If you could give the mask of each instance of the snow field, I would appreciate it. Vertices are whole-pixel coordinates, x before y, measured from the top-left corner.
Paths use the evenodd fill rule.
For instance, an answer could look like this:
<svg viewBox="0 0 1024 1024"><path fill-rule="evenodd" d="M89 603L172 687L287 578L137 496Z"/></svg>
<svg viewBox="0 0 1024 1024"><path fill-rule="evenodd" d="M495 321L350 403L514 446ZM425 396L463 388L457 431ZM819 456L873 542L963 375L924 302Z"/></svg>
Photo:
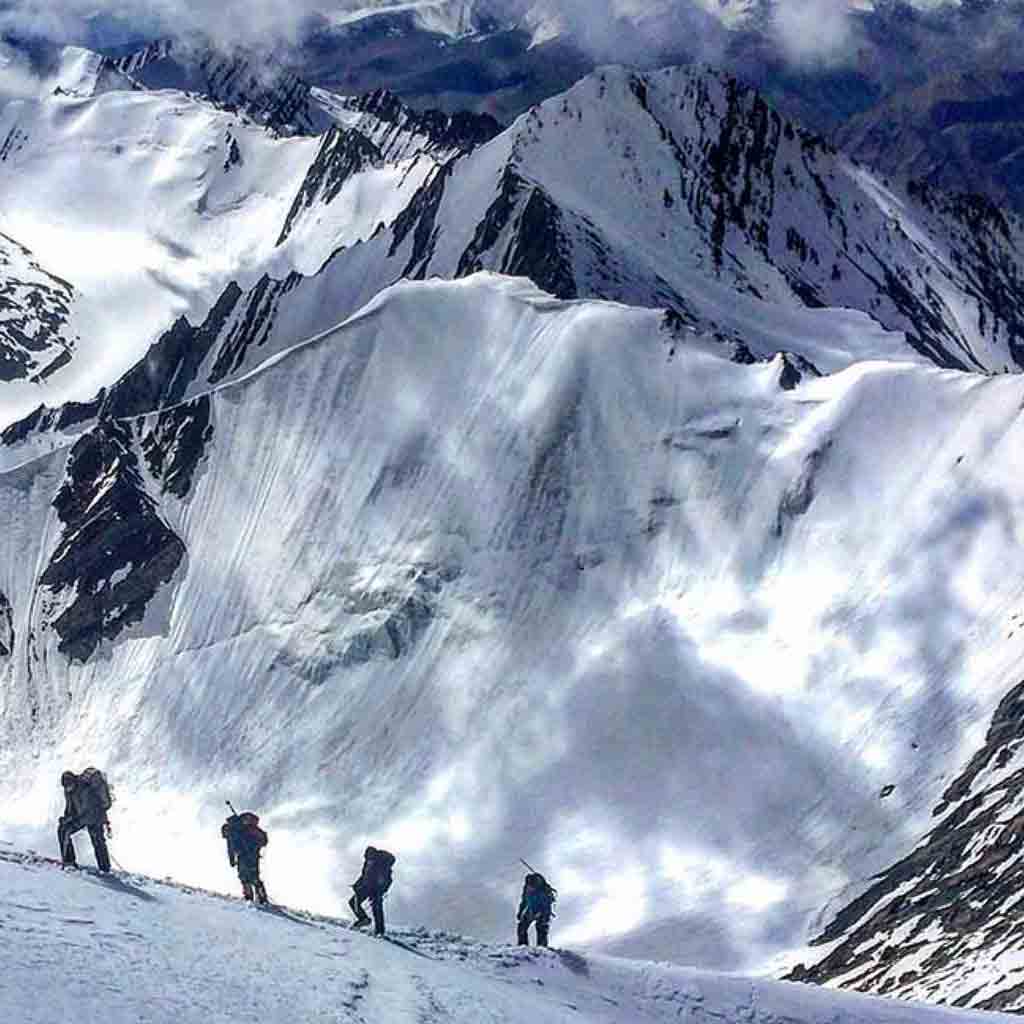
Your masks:
<svg viewBox="0 0 1024 1024"><path fill-rule="evenodd" d="M0 1016L20 1024L47 1024L69 1018L118 1024L216 1024L257 1019L269 1024L354 1022L400 1024L511 1022L627 1024L687 1019L731 1022L815 1024L825 1018L838 1024L933 1024L1011 1019L830 992L814 987L746 979L668 966L579 955L569 950L541 950L487 945L449 933L400 926L393 934L398 943L378 940L348 928L344 922L285 908L257 909L240 902L126 873L103 878L86 871L66 873L0 841L0 938L4 943L4 970L0 976Z"/></svg>

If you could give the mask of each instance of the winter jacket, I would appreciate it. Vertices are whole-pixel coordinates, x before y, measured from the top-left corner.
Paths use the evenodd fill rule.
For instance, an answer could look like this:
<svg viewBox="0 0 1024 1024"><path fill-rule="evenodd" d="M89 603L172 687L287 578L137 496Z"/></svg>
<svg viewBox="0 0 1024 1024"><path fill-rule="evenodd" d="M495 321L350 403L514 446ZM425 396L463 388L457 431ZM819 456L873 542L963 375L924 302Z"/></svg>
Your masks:
<svg viewBox="0 0 1024 1024"><path fill-rule="evenodd" d="M521 918L527 914L531 919L536 918L545 919L551 916L554 899L554 893L545 881L531 882L529 875L523 889L517 916Z"/></svg>
<svg viewBox="0 0 1024 1024"><path fill-rule="evenodd" d="M386 850L377 849L370 847L366 853L361 875L352 888L357 892L369 896L376 894L383 894L387 892L392 882L392 870L396 857Z"/></svg>
<svg viewBox="0 0 1024 1024"><path fill-rule="evenodd" d="M107 821L107 813L94 790L87 784L79 778L71 788L65 788L65 807L63 817L65 821L73 822L80 827L105 825Z"/></svg>
<svg viewBox="0 0 1024 1024"><path fill-rule="evenodd" d="M222 827L222 835L226 840L230 864L254 865L258 863L261 851L268 843L267 833L254 823L244 823L239 816L231 816Z"/></svg>

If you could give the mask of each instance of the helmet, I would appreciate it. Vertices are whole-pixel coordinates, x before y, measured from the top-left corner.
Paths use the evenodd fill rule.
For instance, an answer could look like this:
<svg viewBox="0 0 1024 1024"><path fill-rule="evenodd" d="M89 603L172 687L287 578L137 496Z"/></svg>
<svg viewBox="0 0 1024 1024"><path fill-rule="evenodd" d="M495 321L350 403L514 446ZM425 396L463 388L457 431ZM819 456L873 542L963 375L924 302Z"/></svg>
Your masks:
<svg viewBox="0 0 1024 1024"><path fill-rule="evenodd" d="M61 785L66 788L77 782L77 777L72 771L64 771L60 776Z"/></svg>
<svg viewBox="0 0 1024 1024"><path fill-rule="evenodd" d="M377 855L377 849L371 846L367 846L364 853L364 858L371 858Z"/></svg>

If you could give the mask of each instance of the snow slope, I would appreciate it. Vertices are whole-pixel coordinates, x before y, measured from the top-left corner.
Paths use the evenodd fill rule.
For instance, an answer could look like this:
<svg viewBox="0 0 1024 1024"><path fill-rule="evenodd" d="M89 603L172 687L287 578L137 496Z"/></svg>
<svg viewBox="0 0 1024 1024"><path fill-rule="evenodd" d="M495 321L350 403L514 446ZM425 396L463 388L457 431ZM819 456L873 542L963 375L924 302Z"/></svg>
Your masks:
<svg viewBox="0 0 1024 1024"><path fill-rule="evenodd" d="M0 230L30 252L36 274L46 274L45 296L60 290L62 307L74 306L74 324L52 346L60 357L43 379L41 356L28 354L16 331L3 335L22 368L0 393L0 424L5 425L39 405L87 400L137 362L153 340L183 314L200 322L229 282L248 290L264 275L314 274L334 251L367 238L398 215L437 164L493 135L498 126L487 118L411 112L386 92L347 101L288 76L282 84L268 70L264 79L250 61L158 44L117 62L68 46L48 86L38 98L9 101L0 110ZM280 123L302 93L304 125L324 131L319 137L284 132ZM9 293L26 286L26 274L5 255L0 277ZM33 320L31 296L16 295L19 316ZM315 200L315 210L293 226L293 210Z"/></svg>
<svg viewBox="0 0 1024 1024"><path fill-rule="evenodd" d="M808 986L747 979L571 952L485 945L448 932L401 927L387 943L349 929L340 921L282 908L264 910L135 875L118 874L105 879L85 872L66 874L0 842L0 921L9 940L0 985L0 1017L23 1024L46 1024L69 1018L124 1024L204 1024L255 1019L270 1024L348 1020L377 1024L478 1024L529 1020L538 1024L618 1024L699 1019L752 1024L815 1024L826 1018L836 1024L993 1024L1010 1018L836 994Z"/></svg>
<svg viewBox="0 0 1024 1024"><path fill-rule="evenodd" d="M1022 497L1015 485L1024 383L903 364L863 364L828 378L800 380L784 360L737 365L716 342L678 331L659 311L552 299L525 281L481 273L456 282L409 282L390 288L340 328L273 358L247 376L149 416L115 394L100 426L0 475L0 510L11 525L0 547L0 607L8 624L0 701L4 828L43 842L57 811L59 769L92 761L109 767L119 788L118 847L124 863L212 887L223 883L209 848L226 796L255 805L266 817L284 871L274 888L286 901L335 912L346 898L344 865L375 840L400 853L404 914L495 939L506 933L522 856L548 870L564 896L557 941L619 943L620 951L718 967L755 966L802 941L822 903L881 867L920 836L943 779L972 754L998 700L1016 678L1022 640L1005 638L1002 619L1023 600L1024 556L1014 541Z"/></svg>
<svg viewBox="0 0 1024 1024"><path fill-rule="evenodd" d="M83 97L74 91L53 92L37 100L14 100L0 109L0 137L7 140L0 165L0 229L29 248L45 269L75 287L81 340L62 392L60 373L51 378L53 392L15 385L4 389L3 408L28 410L47 394L86 399L133 364L152 339L182 312L201 318L230 279L251 283L274 262L276 234L315 154L316 139L276 139L256 125L183 94L120 89ZM281 261L277 272L286 273L292 266Z"/></svg>

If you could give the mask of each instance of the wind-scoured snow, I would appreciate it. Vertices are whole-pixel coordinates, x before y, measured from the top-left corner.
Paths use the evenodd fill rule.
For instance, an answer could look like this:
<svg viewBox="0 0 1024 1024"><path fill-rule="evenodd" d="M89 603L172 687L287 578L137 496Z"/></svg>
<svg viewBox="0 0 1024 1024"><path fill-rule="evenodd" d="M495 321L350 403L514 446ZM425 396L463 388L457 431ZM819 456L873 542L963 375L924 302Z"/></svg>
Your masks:
<svg viewBox="0 0 1024 1024"><path fill-rule="evenodd" d="M0 842L0 920L10 941L0 979L0 1016L20 1024L48 1024L67 1017L121 1024L207 1024L212 1020L254 1019L270 1024L346 1020L414 1024L474 1024L528 1020L543 1024L618 1024L711 1018L725 1022L816 1024L825 1018L837 1024L993 1024L1012 1018L893 1002L798 985L713 974L671 966L581 955L568 949L541 950L486 944L445 931L401 924L389 942L350 930L340 921L287 908L261 909L131 874L64 873ZM274 875L272 846L265 859L268 881Z"/></svg>
<svg viewBox="0 0 1024 1024"><path fill-rule="evenodd" d="M719 343L675 331L661 313L604 303L555 301L526 282L482 273L456 282L400 283L344 324L165 414L124 419L0 477L0 510L13 527L0 546L0 589L12 609L13 653L0 664L5 828L41 842L58 811L60 769L92 762L108 767L118 790L118 855L126 865L217 888L223 871L208 849L227 797L257 807L274 837L283 871L274 889L289 902L335 913L346 898L346 868L370 841L399 853L404 914L496 940L508 932L522 856L550 874L562 895L555 940L722 968L759 965L802 941L820 906L914 844L947 777L974 752L996 702L1015 680L1022 642L1004 637L1003 621L1022 601L1016 472L1023 384L1018 377L985 378L906 364L866 364L784 389L785 360L742 366L723 357ZM113 529L140 540L108 552L67 539L91 520L55 496L71 472L77 503L88 501L94 464ZM182 556L171 576L142 540L167 534ZM47 565L66 549L83 562L79 574Z"/></svg>
<svg viewBox="0 0 1024 1024"><path fill-rule="evenodd" d="M27 411L47 396L51 405L61 398L87 399L134 363L157 333L183 312L201 318L230 279L251 283L282 254L275 252L276 235L318 146L315 139L278 139L237 117L180 93L119 90L85 98L66 92L54 92L38 100L15 100L0 109L0 138L13 140L0 163L0 229L31 249L42 266L75 287L80 339L72 369L51 378L52 390L13 385L3 389L4 422L17 410ZM292 269L282 260L278 273Z"/></svg>

